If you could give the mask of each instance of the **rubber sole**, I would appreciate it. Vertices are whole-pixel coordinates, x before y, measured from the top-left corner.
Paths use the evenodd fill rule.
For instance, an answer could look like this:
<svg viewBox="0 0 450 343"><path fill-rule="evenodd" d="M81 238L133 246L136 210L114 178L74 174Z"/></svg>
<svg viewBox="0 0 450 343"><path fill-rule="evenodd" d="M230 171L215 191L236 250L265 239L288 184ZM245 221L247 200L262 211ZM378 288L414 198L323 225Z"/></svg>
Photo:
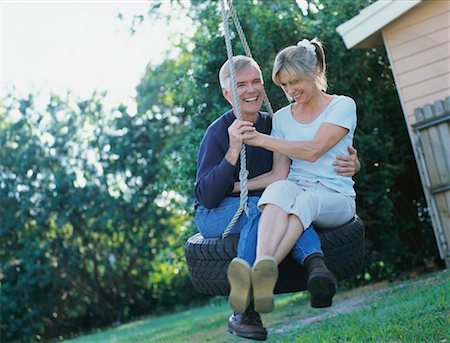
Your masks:
<svg viewBox="0 0 450 343"><path fill-rule="evenodd" d="M251 292L251 269L248 263L244 260L236 257L230 262L227 273L227 277L230 285L229 304L233 311L240 313L245 312L250 302Z"/></svg>
<svg viewBox="0 0 450 343"><path fill-rule="evenodd" d="M251 272L251 279L253 290L253 294L255 309L257 312L264 313L272 312L274 308L274 296L273 292L278 278L278 265L273 257L268 256L262 258L256 263L254 265Z"/></svg>

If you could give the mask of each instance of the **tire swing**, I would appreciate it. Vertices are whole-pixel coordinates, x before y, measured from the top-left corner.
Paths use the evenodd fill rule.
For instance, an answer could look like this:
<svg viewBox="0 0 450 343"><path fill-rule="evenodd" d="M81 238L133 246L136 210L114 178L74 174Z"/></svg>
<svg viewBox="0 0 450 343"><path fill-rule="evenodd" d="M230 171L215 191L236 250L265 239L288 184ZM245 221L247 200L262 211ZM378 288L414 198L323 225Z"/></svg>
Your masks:
<svg viewBox="0 0 450 343"><path fill-rule="evenodd" d="M189 238L185 244L184 249L191 282L197 292L208 295L229 295L230 288L227 277L227 268L232 259L237 256L237 248L239 235L228 235L242 213L247 211L247 200L248 196L245 146L240 153L241 168L240 173L240 206L220 239L205 239L199 232ZM321 244L326 264L339 281L350 278L362 271L364 259L365 230L361 220L356 214L353 219L341 226L332 228L316 228ZM279 265L279 277L273 293L278 294L307 290L307 274L305 269L289 255ZM225 7L224 0L220 0L221 11L232 85L235 99L237 97L236 76L232 60L231 40L228 25L229 15L232 18L247 56L252 57L241 26L238 19L231 0L227 0L227 11ZM273 112L269 101L265 93L265 106L272 117ZM236 106L236 114L240 120L242 116L240 106L237 101Z"/></svg>

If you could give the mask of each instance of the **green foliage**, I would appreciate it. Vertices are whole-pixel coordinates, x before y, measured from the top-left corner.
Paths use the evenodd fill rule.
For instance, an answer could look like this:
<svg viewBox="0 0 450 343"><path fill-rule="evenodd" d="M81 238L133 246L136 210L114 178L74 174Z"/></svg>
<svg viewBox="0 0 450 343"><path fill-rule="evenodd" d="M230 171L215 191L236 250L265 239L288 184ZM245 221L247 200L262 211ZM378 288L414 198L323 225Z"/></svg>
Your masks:
<svg viewBox="0 0 450 343"><path fill-rule="evenodd" d="M187 11L196 28L195 36L182 38L178 47L180 54L155 66L149 65L137 89L137 114L133 114L124 106L109 110L105 109L103 94L95 94L89 99L77 100L70 94L64 97L53 96L43 109L32 95L22 100L10 94L3 100L0 115L0 189L1 327L1 341L27 341L60 337L79 331L126 321L137 316L159 312L200 299L190 285L183 256L183 243L196 230L192 222L197 150L206 127L230 107L222 96L217 72L227 58L217 1L191 1L190 5L182 1L170 1ZM254 57L262 67L266 90L275 110L287 104L284 93L271 82L271 68L275 55L279 50L304 38L320 37L327 49L329 92L349 95L356 100L358 107L358 128L354 142L363 166L357 177L358 213L365 223L367 240L367 269L358 282L390 276L421 262L424 257L437 254L430 223L426 216L417 216L424 211L424 201L400 106L384 49L347 50L335 29L369 4L369 0L322 1L310 0L308 10L303 14L295 0L234 1L234 4ZM150 4L150 18L161 18L161 0ZM243 49L236 36L233 40L234 54L243 54Z"/></svg>
<svg viewBox="0 0 450 343"><path fill-rule="evenodd" d="M329 92L348 95L355 99L358 107L358 127L355 137L355 144L362 162L362 169L355 178L357 191L358 213L365 223L367 239L367 277L376 279L394 275L400 270L422 263L425 256L438 255L428 217L417 218L424 200L410 144L387 56L384 49L346 49L335 28L358 13L372 2L368 0L348 1L323 1L311 0L307 12L302 13L295 1L235 1L234 5L254 57L261 66L265 77L265 87L275 110L287 104L283 92L271 82L271 69L275 55L279 50L304 38L318 37L325 45L328 68ZM182 119L175 148L165 162L172 169L171 177L173 189L187 200L180 203L180 208L192 210L196 155L197 149L206 127L229 107L222 96L218 80L218 70L227 57L223 35L219 29L221 20L217 1L192 1L190 16L198 29L190 41L192 49L188 50L187 46L180 46L182 53L176 61L167 61L155 69L149 69L138 88L138 100L143 104L153 103L155 97L146 92L147 81L157 79L163 82L165 94L177 94L169 100L160 97L158 106L176 106L179 110L177 117ZM243 49L236 34L233 40L234 54L244 54Z"/></svg>
<svg viewBox="0 0 450 343"><path fill-rule="evenodd" d="M418 219L416 203L425 202L413 155L388 59L384 49L345 49L341 38L337 35L335 28L344 21L355 15L368 4L364 1L348 2L326 2L324 9L313 16L314 22L310 36L318 36L325 44L329 69L328 76L330 87L329 91L349 95L355 99L358 107L358 127L355 137L355 144L363 165L361 172L355 176L357 194L358 212L365 223L367 248L367 271L376 279L395 275L400 270L422 263L426 256L437 255L436 247L429 220Z"/></svg>
<svg viewBox="0 0 450 343"><path fill-rule="evenodd" d="M32 96L27 99L5 98L0 124L1 163L0 188L2 221L0 225L2 270L1 281L2 341L42 339L61 336L83 329L121 322L140 315L152 313L181 302L191 301L193 291L188 282L186 268L181 262L183 241L178 240L183 234L186 218L181 214L159 205L160 189L159 180L164 170L160 157L166 147L170 135L169 124L156 113L130 115L123 106L110 112L104 110L102 105L103 97L95 94L91 99L74 103L71 99L51 98L44 109L38 109ZM14 115L20 118L15 122L9 121Z"/></svg>

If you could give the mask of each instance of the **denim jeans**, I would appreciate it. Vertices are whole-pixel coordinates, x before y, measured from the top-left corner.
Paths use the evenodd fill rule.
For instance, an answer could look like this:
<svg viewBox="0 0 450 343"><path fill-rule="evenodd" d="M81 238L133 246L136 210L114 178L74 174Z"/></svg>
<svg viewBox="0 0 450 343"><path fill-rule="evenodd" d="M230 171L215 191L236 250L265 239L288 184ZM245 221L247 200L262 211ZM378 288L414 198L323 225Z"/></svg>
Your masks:
<svg viewBox="0 0 450 343"><path fill-rule="evenodd" d="M199 205L196 212L195 221L198 229L204 238L220 238L222 234L230 222L240 205L240 201L239 197L227 197L221 202L217 208L212 209L208 209L201 205ZM245 260L252 266L256 258L256 253L258 225L261 213L257 206L260 197L250 196L248 203L248 216L243 212L229 234L240 234L237 256ZM319 238L312 225L303 232L303 233L294 245L290 255L299 263L303 265L304 260L313 253L319 253L323 255Z"/></svg>

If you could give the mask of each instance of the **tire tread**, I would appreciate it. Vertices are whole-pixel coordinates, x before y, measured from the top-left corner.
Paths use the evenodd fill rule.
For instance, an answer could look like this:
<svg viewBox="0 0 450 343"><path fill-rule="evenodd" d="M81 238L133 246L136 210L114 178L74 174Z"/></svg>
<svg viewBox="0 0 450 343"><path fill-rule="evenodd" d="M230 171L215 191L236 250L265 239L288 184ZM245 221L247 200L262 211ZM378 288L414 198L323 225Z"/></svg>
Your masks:
<svg viewBox="0 0 450 343"><path fill-rule="evenodd" d="M229 263L237 254L237 247L239 235L231 235L224 239L205 239L198 233L189 238L185 244L184 248L190 279L195 289L200 293L210 295L229 295L229 285L226 273ZM317 229L328 268L333 272L339 281L350 278L362 271L364 259L365 239L364 225L359 217L355 216L351 221L337 228ZM289 256L279 265L279 278L275 290L276 294L305 290L307 282L306 270Z"/></svg>

